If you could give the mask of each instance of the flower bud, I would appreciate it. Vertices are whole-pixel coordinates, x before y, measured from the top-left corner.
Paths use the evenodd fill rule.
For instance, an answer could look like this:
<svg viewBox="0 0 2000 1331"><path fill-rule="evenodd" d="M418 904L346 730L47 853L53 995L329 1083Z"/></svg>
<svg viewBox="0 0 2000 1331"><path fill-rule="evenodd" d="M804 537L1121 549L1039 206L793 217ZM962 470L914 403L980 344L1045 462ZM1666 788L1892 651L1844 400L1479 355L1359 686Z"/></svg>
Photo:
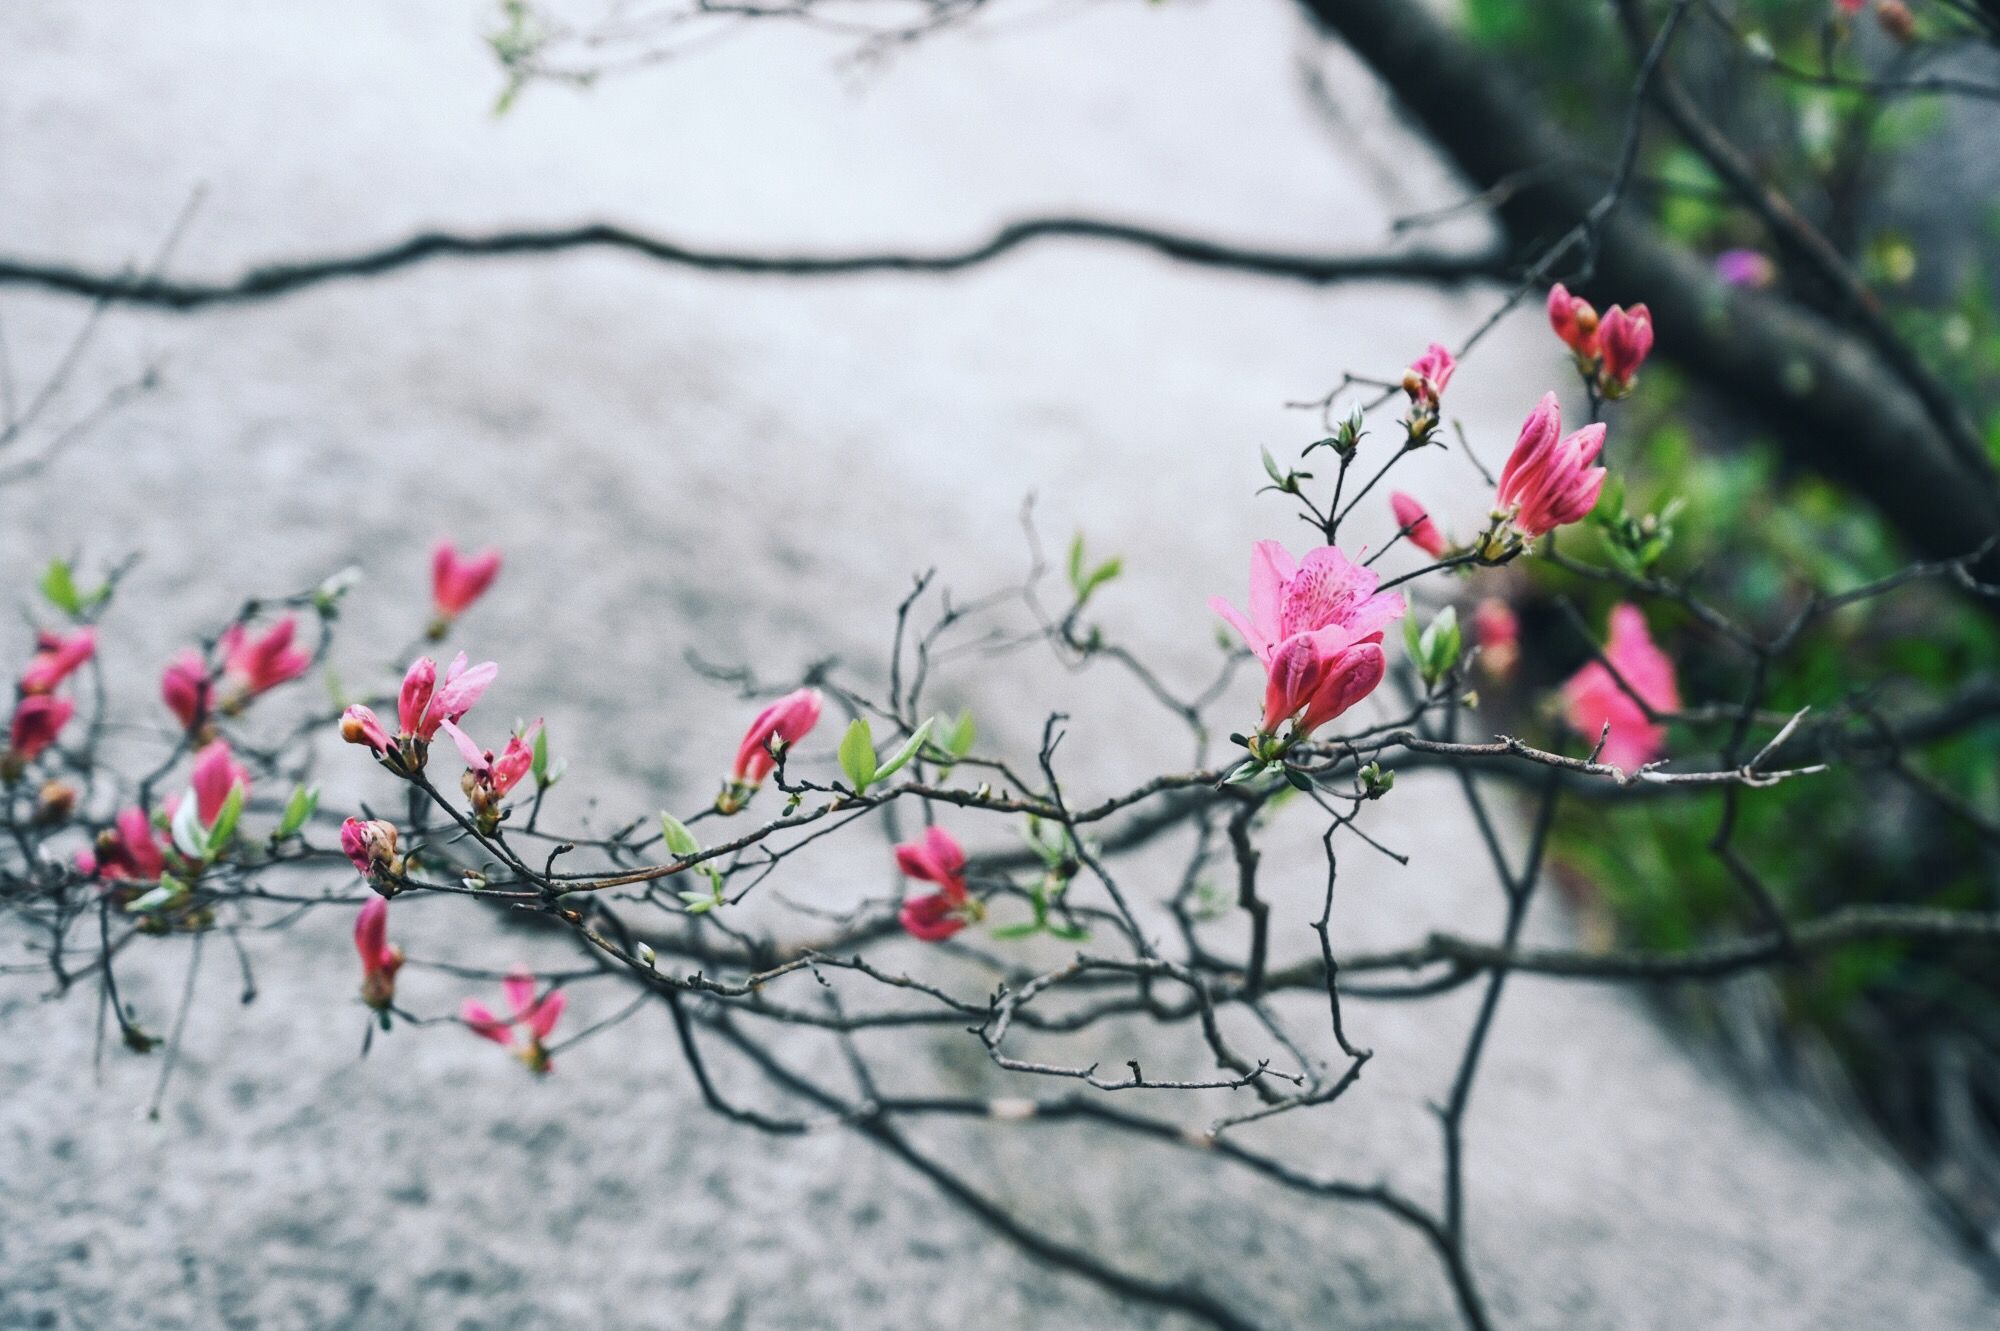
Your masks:
<svg viewBox="0 0 2000 1331"><path fill-rule="evenodd" d="M1884 33L1899 44L1908 45L1916 39L1916 28L1914 15L1904 0L1878 0L1875 10L1876 23Z"/></svg>

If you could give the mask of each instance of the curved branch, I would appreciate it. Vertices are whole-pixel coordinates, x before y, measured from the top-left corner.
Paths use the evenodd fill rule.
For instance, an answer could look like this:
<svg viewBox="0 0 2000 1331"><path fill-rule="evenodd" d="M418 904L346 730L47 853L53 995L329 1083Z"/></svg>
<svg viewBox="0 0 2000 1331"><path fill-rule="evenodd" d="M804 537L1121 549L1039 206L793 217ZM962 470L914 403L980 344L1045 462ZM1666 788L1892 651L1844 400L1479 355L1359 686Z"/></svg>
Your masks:
<svg viewBox="0 0 2000 1331"><path fill-rule="evenodd" d="M765 253L701 248L608 222L479 233L428 231L366 250L257 265L232 278L206 281L92 271L59 263L0 257L0 285L28 286L102 301L184 311L215 305L267 300L328 282L381 276L438 259L541 255L588 249L622 250L654 261L711 272L758 276L801 277L894 273L940 275L975 268L1042 239L1084 239L1140 249L1198 267L1235 271L1320 285L1367 280L1398 280L1453 284L1503 276L1502 258L1494 253L1453 254L1425 251L1383 254L1329 255L1245 247L1134 223L1081 217L1042 217L1012 221L970 247L929 252Z"/></svg>

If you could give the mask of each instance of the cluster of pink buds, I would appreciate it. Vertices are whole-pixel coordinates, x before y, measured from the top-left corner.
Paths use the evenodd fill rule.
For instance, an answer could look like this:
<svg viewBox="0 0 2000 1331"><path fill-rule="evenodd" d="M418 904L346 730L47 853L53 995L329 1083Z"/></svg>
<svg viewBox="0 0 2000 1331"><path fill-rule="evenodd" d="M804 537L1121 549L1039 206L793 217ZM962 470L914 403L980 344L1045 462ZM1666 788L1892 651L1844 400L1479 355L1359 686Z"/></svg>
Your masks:
<svg viewBox="0 0 2000 1331"><path fill-rule="evenodd" d="M398 696L398 733L392 737L371 708L358 704L349 707L341 717L340 732L345 741L369 747L385 765L400 774L414 774L425 768L429 744L446 721L456 723L469 711L498 675L498 665L490 661L469 667L463 651L457 655L439 682L436 662L428 657L419 658L408 670Z"/></svg>
<svg viewBox="0 0 2000 1331"><path fill-rule="evenodd" d="M1622 603L1611 611L1609 637L1602 658L1585 664L1563 687L1568 723L1592 744L1604 736L1599 760L1630 773L1659 757L1667 736L1659 715L1679 710L1680 700L1674 665L1652 640L1644 615L1637 606Z"/></svg>
<svg viewBox="0 0 2000 1331"><path fill-rule="evenodd" d="M969 894L966 883L967 856L957 840L941 826L930 826L919 841L895 845L894 852L899 871L911 879L936 884L938 891L906 899L899 913L900 924L912 936L926 942L938 942L950 937L984 912L979 902Z"/></svg>
<svg viewBox="0 0 2000 1331"><path fill-rule="evenodd" d="M6 748L0 752L0 780L11 783L19 779L28 766L52 746L76 710L71 699L56 696L55 690L95 654L94 631L85 627L70 635L48 632L38 633L36 649L19 679L16 702L10 721Z"/></svg>
<svg viewBox="0 0 2000 1331"><path fill-rule="evenodd" d="M441 722L467 764L461 783L480 829L491 836L504 816L504 799L532 769L534 758L534 744L542 724L539 720L524 733L512 736L499 754L483 749L450 719Z"/></svg>
<svg viewBox="0 0 2000 1331"><path fill-rule="evenodd" d="M385 1016L394 1003L396 974L404 960L403 949L389 943L387 937L388 899L373 895L359 910L354 931L354 941L361 960L363 975L360 992L364 1003Z"/></svg>
<svg viewBox="0 0 2000 1331"><path fill-rule="evenodd" d="M153 833L153 826L143 809L132 807L117 813L113 826L99 834L92 848L79 852L75 861L78 871L85 876L111 880L158 880L166 868L165 856Z"/></svg>
<svg viewBox="0 0 2000 1331"><path fill-rule="evenodd" d="M1589 302L1573 295L1559 282L1550 290L1547 307L1549 321L1557 336L1572 350L1581 371L1594 379L1598 391L1605 397L1615 399L1627 395L1652 347L1654 336L1650 312L1646 305L1612 306L1601 318Z"/></svg>
<svg viewBox="0 0 2000 1331"><path fill-rule="evenodd" d="M754 717L738 747L731 773L716 802L717 811L726 815L740 811L778 763L785 751L797 743L818 724L824 699L818 689L808 687L797 690L766 706Z"/></svg>
<svg viewBox="0 0 2000 1331"><path fill-rule="evenodd" d="M435 547L432 564L432 585L435 616L429 631L433 639L442 638L456 619L488 590L501 570L501 552L493 548L477 556L461 555L449 541L442 541Z"/></svg>
<svg viewBox="0 0 2000 1331"><path fill-rule="evenodd" d="M404 860L398 853L398 832L394 825L384 820L364 820L350 817L343 822L340 837L342 849L360 874L377 884L389 883L403 872ZM385 893L394 890L384 886Z"/></svg>
<svg viewBox="0 0 2000 1331"><path fill-rule="evenodd" d="M1406 423L1409 447L1419 447L1429 442L1440 421L1441 398L1456 368L1455 361L1449 350L1440 344L1434 343L1406 369L1401 385L1412 405Z"/></svg>
<svg viewBox="0 0 2000 1331"><path fill-rule="evenodd" d="M537 998L535 979L525 971L516 971L503 982L503 991L512 1016L505 1019L499 1018L481 1002L467 999L461 1009L461 1019L475 1033L507 1048L533 1072L545 1075L554 1069L545 1045L565 1007L566 997L560 989L551 990ZM525 1039L516 1041L516 1027L520 1028Z"/></svg>
<svg viewBox="0 0 2000 1331"><path fill-rule="evenodd" d="M1593 423L1563 437L1560 405L1554 392L1546 393L1523 426L1500 477L1498 502L1510 515L1513 527L1528 541L1557 528L1581 520L1595 506L1606 476L1605 468L1593 465L1602 449L1607 428L1601 423Z"/></svg>
<svg viewBox="0 0 2000 1331"><path fill-rule="evenodd" d="M1414 497L1402 491L1394 491L1390 497L1390 506L1400 533L1433 558L1441 558L1449 551L1449 544L1423 505Z"/></svg>
<svg viewBox="0 0 2000 1331"><path fill-rule="evenodd" d="M1336 547L1319 547L1296 562L1279 541L1260 541L1253 549L1248 616L1218 596L1210 606L1236 629L1267 671L1267 689L1261 731L1250 743L1252 758L1262 761L1281 757L1284 750L1366 698L1382 680L1387 663L1381 644L1385 628L1406 613L1402 594L1377 591L1378 575L1351 562ZM1278 731L1289 722L1291 735L1280 741Z"/></svg>

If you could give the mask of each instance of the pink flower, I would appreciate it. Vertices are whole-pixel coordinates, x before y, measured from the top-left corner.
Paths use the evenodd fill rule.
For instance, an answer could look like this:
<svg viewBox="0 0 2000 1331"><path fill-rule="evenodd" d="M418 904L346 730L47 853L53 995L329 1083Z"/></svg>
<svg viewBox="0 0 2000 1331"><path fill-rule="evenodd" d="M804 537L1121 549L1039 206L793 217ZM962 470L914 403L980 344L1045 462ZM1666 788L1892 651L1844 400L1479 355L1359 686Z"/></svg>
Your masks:
<svg viewBox="0 0 2000 1331"><path fill-rule="evenodd" d="M1381 680L1387 662L1380 645L1385 627L1406 613L1402 594L1377 592L1378 575L1354 565L1334 547L1319 547L1296 562L1279 541L1261 541L1253 548L1249 616L1219 597L1211 599L1211 607L1236 628L1268 673L1263 732L1271 735L1287 720L1299 715L1294 732L1300 739L1366 697Z"/></svg>
<svg viewBox="0 0 2000 1331"><path fill-rule="evenodd" d="M967 923L969 896L965 881L967 858L956 838L940 826L930 826L919 841L897 845L893 850L899 870L907 877L936 884L941 891L906 900L898 917L905 930L922 941L937 942L960 931Z"/></svg>
<svg viewBox="0 0 2000 1331"><path fill-rule="evenodd" d="M1581 360L1594 360L1598 353L1598 316L1593 306L1587 301L1571 295L1563 284L1557 283L1550 290L1547 306L1549 320L1555 333Z"/></svg>
<svg viewBox="0 0 2000 1331"><path fill-rule="evenodd" d="M106 879L158 879L165 869L164 856L152 833L152 826L143 810L135 807L120 811L115 820L115 827L100 833L93 849L80 852L76 864L81 873Z"/></svg>
<svg viewBox="0 0 2000 1331"><path fill-rule="evenodd" d="M287 615L260 637L251 637L241 624L231 624L221 638L225 673L239 691L239 703L303 674L311 664L309 654L293 645L296 628L295 618Z"/></svg>
<svg viewBox="0 0 2000 1331"><path fill-rule="evenodd" d="M435 661L427 657L419 658L408 670L399 693L398 711L399 733L393 739L370 707L356 703L342 714L339 731L346 742L365 745L384 758L406 763L415 770L424 766L419 743L427 745L446 721L457 723L471 708L498 675L498 666L492 661L469 667L463 651L454 658L440 685Z"/></svg>
<svg viewBox="0 0 2000 1331"><path fill-rule="evenodd" d="M462 786L484 830L491 832L500 822L502 801L532 768L535 738L543 725L539 720L523 734L511 736L500 755L483 749L450 719L440 723L468 764Z"/></svg>
<svg viewBox="0 0 2000 1331"><path fill-rule="evenodd" d="M84 628L66 637L58 633L38 632L36 651L20 679L20 692L24 694L50 694L65 678L94 655L94 630Z"/></svg>
<svg viewBox="0 0 2000 1331"><path fill-rule="evenodd" d="M823 697L816 688L801 688L773 702L757 714L739 745L731 775L732 783L752 789L760 785L777 764L769 748L774 736L786 747L795 745L818 724Z"/></svg>
<svg viewBox="0 0 2000 1331"><path fill-rule="evenodd" d="M497 576L501 563L501 551L493 548L476 557L460 555L450 541L440 541L434 551L432 568L434 601L439 618L447 622L461 614L486 592Z"/></svg>
<svg viewBox="0 0 2000 1331"><path fill-rule="evenodd" d="M161 678L161 696L187 733L198 732L207 718L211 685L204 660L199 652L191 648L185 650L166 667Z"/></svg>
<svg viewBox="0 0 2000 1331"><path fill-rule="evenodd" d="M1434 558L1442 557L1448 548L1447 542L1421 503L1406 492L1396 491L1390 497L1392 513L1400 530L1416 545Z"/></svg>
<svg viewBox="0 0 2000 1331"><path fill-rule="evenodd" d="M361 993L365 1003L380 1013L393 1005L396 973L405 959L402 949L387 943L388 900L380 896L371 896L358 912L353 937L363 966Z"/></svg>
<svg viewBox="0 0 2000 1331"><path fill-rule="evenodd" d="M1511 675L1519 659L1519 626L1517 616L1506 602L1497 598L1486 598L1477 605L1474 614L1474 627L1480 651L1479 660L1482 668L1497 678L1503 679Z"/></svg>
<svg viewBox="0 0 2000 1331"><path fill-rule="evenodd" d="M74 713L74 703L69 699L46 694L29 694L18 701L10 723L8 757L18 764L30 763L51 746Z"/></svg>
<svg viewBox="0 0 2000 1331"><path fill-rule="evenodd" d="M401 872L402 862L398 854L398 832L394 825L384 820L366 820L350 817L343 822L341 830L341 845L343 851L363 877L373 880L380 871L394 875Z"/></svg>
<svg viewBox="0 0 2000 1331"><path fill-rule="evenodd" d="M1436 416L1441 397L1455 370L1455 360L1449 350L1440 344L1432 343L1425 352L1411 364L1402 381L1402 388L1409 396L1419 415Z"/></svg>
<svg viewBox="0 0 2000 1331"><path fill-rule="evenodd" d="M477 1000L466 1000L461 1009L461 1019L475 1033L510 1049L534 1072L544 1075L554 1069L544 1046L564 1009L566 998L562 990L553 990L537 999L534 978L524 971L515 971L502 985L512 1016L503 1020ZM517 1047L513 1027L524 1027L526 1040Z"/></svg>
<svg viewBox="0 0 2000 1331"><path fill-rule="evenodd" d="M192 783L197 801L197 811L203 826L211 826L233 788L240 784L248 795L249 775L246 769L235 761L231 749L225 741L215 740L197 754L192 773Z"/></svg>
<svg viewBox="0 0 2000 1331"><path fill-rule="evenodd" d="M1612 669L1596 659L1584 665L1564 686L1568 724L1593 745L1608 724L1609 730L1599 760L1628 772L1636 770L1657 758L1664 748L1666 726L1648 717L1647 708L1661 714L1678 710L1680 701L1673 663L1652 641L1643 613L1633 604L1621 604L1611 611L1609 640L1603 652Z"/></svg>
<svg viewBox="0 0 2000 1331"><path fill-rule="evenodd" d="M1501 475L1498 493L1500 505L1514 509L1513 526L1530 541L1554 528L1581 520L1594 507L1606 475L1604 468L1591 466L1604 445L1605 427L1601 423L1589 425L1561 439L1561 409L1554 393L1550 391L1527 418Z"/></svg>
<svg viewBox="0 0 2000 1331"><path fill-rule="evenodd" d="M1628 309L1614 305L1604 316L1598 331L1602 358L1601 387L1608 396L1620 396L1629 391L1633 380L1652 348L1654 337L1650 314L1646 304L1637 304Z"/></svg>
<svg viewBox="0 0 2000 1331"><path fill-rule="evenodd" d="M1836 0L1838 8L1848 15L1860 13L1868 0Z"/></svg>
<svg viewBox="0 0 2000 1331"><path fill-rule="evenodd" d="M1714 264L1717 277L1725 284L1739 288L1758 289L1769 287L1776 280L1777 272L1775 263L1766 255L1754 249L1738 248L1718 253Z"/></svg>

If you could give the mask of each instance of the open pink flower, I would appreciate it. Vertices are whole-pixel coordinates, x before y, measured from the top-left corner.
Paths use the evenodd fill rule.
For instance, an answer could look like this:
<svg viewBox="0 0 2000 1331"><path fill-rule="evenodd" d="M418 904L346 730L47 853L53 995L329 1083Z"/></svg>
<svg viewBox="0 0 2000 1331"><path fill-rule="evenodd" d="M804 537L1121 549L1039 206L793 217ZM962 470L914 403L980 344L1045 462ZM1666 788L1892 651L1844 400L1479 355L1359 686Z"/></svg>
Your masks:
<svg viewBox="0 0 2000 1331"><path fill-rule="evenodd" d="M161 677L161 695L166 704L180 722L184 730L190 733L198 732L207 720L211 690L211 683L204 660L197 650L190 648L185 650L166 667Z"/></svg>
<svg viewBox="0 0 2000 1331"><path fill-rule="evenodd" d="M166 868L164 856L154 836L151 823L142 809L134 807L123 810L116 816L115 826L100 833L93 847L77 854L77 867L83 874L108 880L127 879L157 880Z"/></svg>
<svg viewBox="0 0 2000 1331"><path fill-rule="evenodd" d="M1596 358L1599 352L1598 337L1599 320L1596 310L1588 301L1572 295L1562 283L1556 283L1550 290L1547 307L1549 321L1558 338L1566 344L1578 358L1588 361Z"/></svg>
<svg viewBox="0 0 2000 1331"><path fill-rule="evenodd" d="M1612 306L1601 322L1598 335L1601 353L1600 386L1608 396L1621 396L1630 390L1633 380L1652 348L1654 336L1650 313L1646 305L1637 303L1628 310L1620 306Z"/></svg>
<svg viewBox="0 0 2000 1331"><path fill-rule="evenodd" d="M402 949L390 944L387 939L388 900L380 896L371 896L358 911L354 932L354 940L363 968L361 995L368 1006L379 1012L388 1010L394 1002L395 975L405 959Z"/></svg>
<svg viewBox="0 0 2000 1331"><path fill-rule="evenodd" d="M967 861L964 850L952 834L938 826L930 826L918 841L896 845L894 852L898 868L905 876L938 885L940 891L906 900L899 914L900 923L912 936L924 941L941 941L962 929L967 924L969 896L965 880Z"/></svg>
<svg viewBox="0 0 2000 1331"><path fill-rule="evenodd" d="M1218 596L1209 605L1238 631L1268 671L1263 733L1274 734L1284 722L1297 717L1295 733L1302 738L1365 698L1381 680L1387 664L1381 645L1384 629L1405 613L1407 604L1400 593L1377 592L1378 575L1355 565L1334 547L1319 547L1298 561L1277 541L1260 541L1253 549L1250 585L1250 612L1247 616Z"/></svg>
<svg viewBox="0 0 2000 1331"><path fill-rule="evenodd" d="M817 688L801 688L768 705L756 715L739 745L731 775L732 783L754 790L777 765L769 747L774 736L786 747L794 746L817 725L822 706L822 695Z"/></svg>
<svg viewBox="0 0 2000 1331"><path fill-rule="evenodd" d="M1563 687L1569 725L1594 745L1608 724L1610 728L1599 761L1632 772L1657 758L1664 748L1666 726L1648 717L1647 708L1658 714L1676 711L1681 706L1673 662L1653 643L1643 613L1633 604L1620 604L1611 611L1609 640L1603 653L1611 668L1596 659L1584 665Z"/></svg>
<svg viewBox="0 0 2000 1331"><path fill-rule="evenodd" d="M461 555L450 541L440 541L434 550L432 566L434 604L439 618L447 622L461 614L487 591L497 576L501 565L501 551L493 548L477 556Z"/></svg>
<svg viewBox="0 0 2000 1331"><path fill-rule="evenodd" d="M370 707L358 704L348 707L341 718L340 729L343 740L369 747L379 755L419 769L423 766L423 745L427 745L446 721L456 723L472 708L498 675L498 664L490 662L468 667L466 653L457 654L440 684L435 661L428 657L419 658L408 670L399 693L398 710L399 732L393 739Z"/></svg>
<svg viewBox="0 0 2000 1331"><path fill-rule="evenodd" d="M204 826L211 826L234 787L242 784L247 799L250 773L236 761L226 741L216 740L204 747L197 755L192 774L192 783L197 801L197 811Z"/></svg>
<svg viewBox="0 0 2000 1331"><path fill-rule="evenodd" d="M1438 411L1441 397L1455 371L1455 359L1446 347L1433 342L1408 368L1402 382L1402 388L1409 396L1418 415L1434 418Z"/></svg>
<svg viewBox="0 0 2000 1331"><path fill-rule="evenodd" d="M294 645L296 619L287 615L260 636L253 636L240 624L231 624L221 638L225 675L235 688L237 705L274 687L302 675L310 666L310 655Z"/></svg>
<svg viewBox="0 0 2000 1331"><path fill-rule="evenodd" d="M516 971L503 982L503 991L512 1016L507 1019L499 1018L482 1003L468 998L461 1007L461 1019L473 1032L508 1048L535 1073L545 1074L553 1070L545 1045L564 1009L566 998L561 990L552 990L537 999L535 979L525 971ZM525 1040L516 1042L515 1027L520 1027Z"/></svg>
<svg viewBox="0 0 2000 1331"><path fill-rule="evenodd" d="M93 655L95 644L93 629L83 628L68 636L51 632L37 633L37 649L18 682L22 694L45 694L53 692L58 685Z"/></svg>
<svg viewBox="0 0 2000 1331"><path fill-rule="evenodd" d="M535 738L543 725L539 720L522 734L511 736L499 755L483 749L462 729L449 719L440 723L468 765L461 784L482 827L489 832L499 824L503 800L532 768Z"/></svg>
<svg viewBox="0 0 2000 1331"><path fill-rule="evenodd" d="M393 824L383 820L366 820L350 817L343 822L340 835L342 849L360 874L372 881L382 871L392 875L402 872L402 861L398 854L398 832Z"/></svg>
<svg viewBox="0 0 2000 1331"><path fill-rule="evenodd" d="M1446 540L1421 503L1406 492L1396 491L1390 495L1391 510L1399 529L1416 545L1434 558L1441 558L1449 547Z"/></svg>
<svg viewBox="0 0 2000 1331"><path fill-rule="evenodd" d="M8 758L19 766L34 760L52 745L74 713L74 704L70 699L46 694L29 694L18 701L11 719L9 734Z"/></svg>
<svg viewBox="0 0 2000 1331"><path fill-rule="evenodd" d="M1605 468L1592 466L1604 443L1605 425L1596 422L1563 438L1560 405L1554 393L1549 391L1526 420L1501 475L1498 496L1501 506L1513 508L1515 529L1531 540L1555 528L1580 520L1593 509L1605 480Z"/></svg>

